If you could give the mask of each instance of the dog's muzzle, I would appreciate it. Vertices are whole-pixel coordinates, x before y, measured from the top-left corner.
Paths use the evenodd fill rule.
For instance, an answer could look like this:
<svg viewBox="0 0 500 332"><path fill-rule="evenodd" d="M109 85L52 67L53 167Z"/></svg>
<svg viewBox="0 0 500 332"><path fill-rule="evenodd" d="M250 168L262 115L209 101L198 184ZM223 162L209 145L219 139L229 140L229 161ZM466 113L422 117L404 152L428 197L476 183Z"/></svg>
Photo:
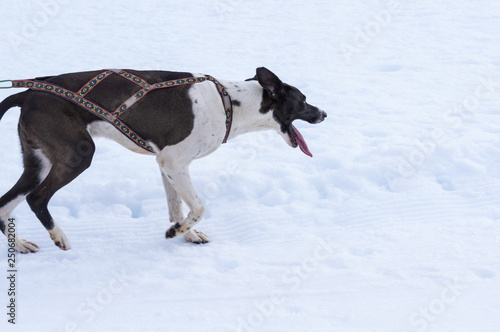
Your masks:
<svg viewBox="0 0 500 332"><path fill-rule="evenodd" d="M314 123L319 123L323 121L325 121L323 120L327 117L327 113L324 111L320 110L320 116L319 116L317 121Z"/></svg>
<svg viewBox="0 0 500 332"><path fill-rule="evenodd" d="M322 122L327 117L327 113L321 110L318 110L312 118L305 120L308 122L312 124L316 124Z"/></svg>

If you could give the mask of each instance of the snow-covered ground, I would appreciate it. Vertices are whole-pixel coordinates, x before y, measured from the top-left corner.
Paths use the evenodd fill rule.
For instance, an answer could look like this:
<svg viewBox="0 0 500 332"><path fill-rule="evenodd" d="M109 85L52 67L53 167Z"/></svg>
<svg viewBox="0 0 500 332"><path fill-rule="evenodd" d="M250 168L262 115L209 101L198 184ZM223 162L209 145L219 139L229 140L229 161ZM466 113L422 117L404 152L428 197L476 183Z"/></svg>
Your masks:
<svg viewBox="0 0 500 332"><path fill-rule="evenodd" d="M316 331L355 332L463 331L500 332L500 64L500 2L496 0L390 1L354 0L324 1L244 1L240 0L178 1L101 1L33 0L3 2L0 14L0 79L16 79L103 68L157 69L202 72L223 79L242 80L253 76L257 66L265 66L306 94L309 102L327 111L328 119L319 125L296 122L314 155L312 159L288 147L277 133L253 133L231 141L209 157L194 162L190 171L207 207L206 219L197 227L211 236L212 244L197 246L180 239L166 240L164 234L170 223L158 168L153 158L136 155L109 141L99 140L93 167L55 195L49 207L72 244L70 252L59 251L25 203L14 211L20 236L41 245L38 254L18 255L16 326L8 323L7 241L0 240L0 325L0 331ZM12 110L0 121L0 190L2 195L15 183L22 170L16 131L19 109ZM0 90L0 99L20 91Z"/></svg>

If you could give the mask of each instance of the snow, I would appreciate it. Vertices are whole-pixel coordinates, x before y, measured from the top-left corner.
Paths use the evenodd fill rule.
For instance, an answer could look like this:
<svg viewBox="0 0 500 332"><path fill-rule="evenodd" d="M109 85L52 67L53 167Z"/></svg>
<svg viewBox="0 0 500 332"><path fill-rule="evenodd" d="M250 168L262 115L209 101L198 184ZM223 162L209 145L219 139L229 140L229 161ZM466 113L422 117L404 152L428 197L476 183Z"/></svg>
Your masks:
<svg viewBox="0 0 500 332"><path fill-rule="evenodd" d="M190 0L182 1L29 1L4 3L1 10L0 79L17 79L104 68L162 69L207 73L221 79L243 80L254 76L256 67L267 66L284 81L301 89L309 101L329 113L326 121L318 125L296 122L315 158L309 158L270 131L235 138L213 154L192 164L192 178L207 207L206 217L197 227L211 236L211 244L196 246L179 239L165 240L164 233L170 225L159 171L154 159L129 152L113 142L100 139L92 167L54 196L49 209L72 243L71 251L60 251L24 202L14 212L19 235L41 246L37 254L17 255L17 326L7 323L8 279L0 278L1 331L340 331L344 332L473 331L485 332L500 331L500 198L500 56L500 2L493 0L467 1L295 1ZM7 192L22 172L16 126L20 110L11 110L0 121L1 152L0 192ZM2 266L7 276L7 241L1 240ZM19 91L0 90L0 99Z"/></svg>

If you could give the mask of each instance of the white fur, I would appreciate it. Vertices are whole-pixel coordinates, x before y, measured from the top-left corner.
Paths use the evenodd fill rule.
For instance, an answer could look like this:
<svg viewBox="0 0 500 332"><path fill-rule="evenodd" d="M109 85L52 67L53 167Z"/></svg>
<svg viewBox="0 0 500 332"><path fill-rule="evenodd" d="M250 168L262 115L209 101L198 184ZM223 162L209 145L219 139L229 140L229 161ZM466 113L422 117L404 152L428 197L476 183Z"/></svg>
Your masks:
<svg viewBox="0 0 500 332"><path fill-rule="evenodd" d="M206 243L210 242L210 238L205 234L202 232L191 229L184 235L186 241L189 242L200 244L202 243Z"/></svg>
<svg viewBox="0 0 500 332"><path fill-rule="evenodd" d="M18 238L16 234L15 241L15 245L14 249L18 252L23 253L35 252L38 251L39 247L35 243L22 239Z"/></svg>
<svg viewBox="0 0 500 332"><path fill-rule="evenodd" d="M233 119L233 123L229 137L229 139L249 132L267 130L274 130L280 133L280 124L272 117L272 111L263 114L259 112L262 100L263 89L257 81L251 80L253 81L236 82L220 81L224 86L233 100L237 100L242 104L239 106L234 106Z"/></svg>
<svg viewBox="0 0 500 332"><path fill-rule="evenodd" d="M26 199L26 195L20 195L14 199L4 206L0 208L0 219L7 223L8 223L8 219L10 218L12 213L17 206Z"/></svg>
<svg viewBox="0 0 500 332"><path fill-rule="evenodd" d="M41 168L38 175L39 177L39 181L42 182L48 175L52 167L52 165L50 161L44 154L41 149L36 149L38 150L34 150L34 152L35 156L39 159L41 166Z"/></svg>
<svg viewBox="0 0 500 332"><path fill-rule="evenodd" d="M63 250L67 250L71 249L71 246L68 239L62 230L56 222L54 222L54 226L53 229L48 231L50 235L50 236L54 242L59 248Z"/></svg>

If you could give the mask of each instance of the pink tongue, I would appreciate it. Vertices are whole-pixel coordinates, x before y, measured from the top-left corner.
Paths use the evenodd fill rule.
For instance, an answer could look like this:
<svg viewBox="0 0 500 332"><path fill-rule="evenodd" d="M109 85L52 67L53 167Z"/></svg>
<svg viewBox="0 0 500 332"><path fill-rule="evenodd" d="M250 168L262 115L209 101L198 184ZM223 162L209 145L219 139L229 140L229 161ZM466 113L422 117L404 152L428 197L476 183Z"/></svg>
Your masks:
<svg viewBox="0 0 500 332"><path fill-rule="evenodd" d="M303 137L299 131L293 125L292 124L291 127L295 135L296 140L302 152L307 155L311 157L313 157L312 153L310 152L306 143Z"/></svg>

